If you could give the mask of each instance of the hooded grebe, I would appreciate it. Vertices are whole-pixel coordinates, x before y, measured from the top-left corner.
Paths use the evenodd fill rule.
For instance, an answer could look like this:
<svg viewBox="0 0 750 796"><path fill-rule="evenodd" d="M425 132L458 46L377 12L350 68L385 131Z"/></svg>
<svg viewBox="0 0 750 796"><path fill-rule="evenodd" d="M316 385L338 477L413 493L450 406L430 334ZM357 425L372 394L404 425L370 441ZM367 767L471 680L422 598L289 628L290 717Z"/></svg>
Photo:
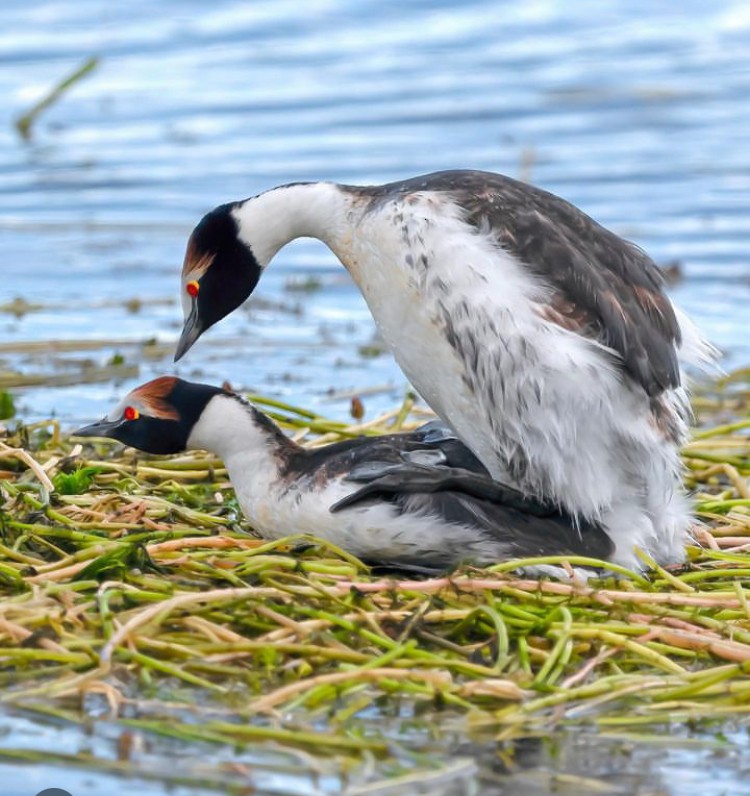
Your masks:
<svg viewBox="0 0 750 796"><path fill-rule="evenodd" d="M304 449L285 436L265 414L233 393L214 387L164 376L133 390L103 420L75 431L78 436L110 437L153 454L173 453L194 447L213 451L224 460L242 510L253 527L263 538L273 539L304 532L323 538L370 562L424 571L442 569L464 562L488 564L511 558L544 555L581 555L606 559L615 548L600 526L586 522L579 525L556 507L525 498L513 489L491 480L477 458L445 428L431 424L415 432L378 437L361 437L315 449Z"/></svg>

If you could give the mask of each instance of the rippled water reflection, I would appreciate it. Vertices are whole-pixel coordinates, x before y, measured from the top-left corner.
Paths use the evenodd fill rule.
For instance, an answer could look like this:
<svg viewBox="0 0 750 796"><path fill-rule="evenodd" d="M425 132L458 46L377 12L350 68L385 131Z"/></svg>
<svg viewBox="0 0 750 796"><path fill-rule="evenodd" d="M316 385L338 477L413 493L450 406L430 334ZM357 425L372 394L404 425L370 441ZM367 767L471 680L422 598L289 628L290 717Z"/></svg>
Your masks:
<svg viewBox="0 0 750 796"><path fill-rule="evenodd" d="M171 368L168 353L178 330L180 310L173 302L186 235L203 212L221 201L244 197L284 181L324 178L353 182L378 182L446 167L479 167L523 176L574 201L601 221L641 244L660 262L679 261L686 277L674 294L736 362L747 359L746 308L750 287L746 250L750 232L750 12L745 2L654 4L650 0L611 2L470 2L466 3L312 2L301 11L295 2L119 3L8 0L0 11L0 89L6 99L0 135L0 226L4 253L0 301L20 297L45 308L19 317L0 314L0 340L6 342L62 338L142 341L155 336L166 345L150 354L122 345L56 356L0 353L0 367L42 374L54 369L70 386L23 391L20 408L30 418L56 413L74 423L99 415L121 387L81 384L81 364L104 365L118 349L133 369L124 387ZM304 240L283 251L264 278L257 305L228 319L203 339L177 371L253 388L340 415L348 408L327 393L390 384L395 390L368 399L367 410L394 404L405 382L389 356L361 357L374 332L367 310L345 273L321 245ZM9 122L54 82L93 52L103 56L99 69L41 118L29 145L20 142ZM135 313L103 299L159 300ZM312 273L321 283L317 292L288 291Z"/></svg>

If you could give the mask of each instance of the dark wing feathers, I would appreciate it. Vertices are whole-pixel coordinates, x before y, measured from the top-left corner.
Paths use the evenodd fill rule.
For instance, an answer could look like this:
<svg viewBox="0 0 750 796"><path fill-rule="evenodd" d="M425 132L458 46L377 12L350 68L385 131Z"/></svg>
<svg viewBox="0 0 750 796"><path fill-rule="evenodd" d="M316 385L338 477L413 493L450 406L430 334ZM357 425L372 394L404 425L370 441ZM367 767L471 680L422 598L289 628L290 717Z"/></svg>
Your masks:
<svg viewBox="0 0 750 796"><path fill-rule="evenodd" d="M492 231L500 245L532 269L553 291L550 304L539 309L546 318L570 330L594 339L618 353L627 372L652 396L679 385L680 377L676 349L680 342L680 329L671 304L664 291L664 283L660 270L645 252L606 229L568 202L543 190L498 174L478 171L444 171L365 190L375 204L409 193L421 191L444 191L465 210L467 222L482 232Z"/></svg>
<svg viewBox="0 0 750 796"><path fill-rule="evenodd" d="M478 529L478 535L497 543L498 560L514 556L579 554L606 559L614 549L610 539L599 525L572 517L552 504L524 495L514 488L491 479L486 469L472 452L441 422L432 422L412 432L376 437L362 437L311 450L298 448L288 459L281 476L323 483L342 477L360 486L329 509L335 513L367 501L385 500L394 504L402 514L419 513L441 518L446 522L462 524ZM426 550L419 565L432 561ZM472 558L472 550L466 550L466 559Z"/></svg>
<svg viewBox="0 0 750 796"><path fill-rule="evenodd" d="M453 523L472 524L485 530L487 538L496 542L504 551L504 557L548 556L553 555L575 555L608 560L614 551L614 544L601 527L593 524L585 524L578 529L571 523L569 518L561 515L538 516L521 512L503 505L484 502L480 504L460 494L449 492L439 492L428 495L420 494L400 496L397 501L404 512L421 512L440 516ZM471 558L469 550L466 558Z"/></svg>
<svg viewBox="0 0 750 796"><path fill-rule="evenodd" d="M583 520L575 524L570 516L547 504L526 498L515 489L494 481L485 475L450 467L432 467L407 463L401 465L384 462L369 462L352 471L349 479L366 484L330 508L333 513L366 500L375 498L392 500L403 513L419 513L439 517L447 522L472 526L482 530L487 537L498 544L498 558L513 556L580 555L605 559L613 553L614 545L600 525ZM467 558L471 558L471 551L467 550Z"/></svg>
<svg viewBox="0 0 750 796"><path fill-rule="evenodd" d="M439 454L444 465L468 470L488 476L488 471L466 445L457 438L453 432L441 423L431 422L412 432L372 437L358 437L312 449L295 448L287 459L281 472L281 476L290 475L297 477L318 477L325 481L350 473L356 469L369 465L401 464L422 453Z"/></svg>
<svg viewBox="0 0 750 796"><path fill-rule="evenodd" d="M486 475L457 467L416 464L411 462L395 463L372 461L355 467L345 479L365 485L331 506L331 511L335 512L375 495L383 497L398 494L432 494L445 491L452 491L478 500L492 502L534 516L544 517L560 514L551 504L532 498L526 497L517 489L494 480Z"/></svg>
<svg viewBox="0 0 750 796"><path fill-rule="evenodd" d="M582 334L591 336L620 355L628 372L653 396L680 384L676 349L679 339L679 328L672 306L664 292L662 279L657 267L644 252L605 229L588 217L549 194L550 201L537 197L520 196L517 190L512 190L489 207L475 195L465 192L456 199L468 210L467 221L477 226L488 222L501 245L524 263L553 288L551 308L554 312L560 305L570 309L569 316L579 328L567 326Z"/></svg>

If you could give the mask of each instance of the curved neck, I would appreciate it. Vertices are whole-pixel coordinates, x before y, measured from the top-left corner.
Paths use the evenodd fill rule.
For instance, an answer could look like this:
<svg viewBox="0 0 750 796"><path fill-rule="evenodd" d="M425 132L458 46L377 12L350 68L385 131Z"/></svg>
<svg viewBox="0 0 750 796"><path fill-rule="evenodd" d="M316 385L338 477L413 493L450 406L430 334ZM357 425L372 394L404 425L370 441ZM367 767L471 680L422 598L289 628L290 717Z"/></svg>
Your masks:
<svg viewBox="0 0 750 796"><path fill-rule="evenodd" d="M278 465L278 457L297 451L297 445L285 436L276 424L252 405L232 396L218 394L209 401L195 424L187 441L186 449L199 448L211 451L219 456L229 465L230 461L238 456L249 456L263 462L263 467L275 470Z"/></svg>
<svg viewBox="0 0 750 796"><path fill-rule="evenodd" d="M284 245L297 238L310 237L319 239L335 251L338 241L344 233L352 198L333 183L319 182L315 183L298 183L278 187L244 201L232 210L239 229L239 236L251 249L260 266L264 268Z"/></svg>

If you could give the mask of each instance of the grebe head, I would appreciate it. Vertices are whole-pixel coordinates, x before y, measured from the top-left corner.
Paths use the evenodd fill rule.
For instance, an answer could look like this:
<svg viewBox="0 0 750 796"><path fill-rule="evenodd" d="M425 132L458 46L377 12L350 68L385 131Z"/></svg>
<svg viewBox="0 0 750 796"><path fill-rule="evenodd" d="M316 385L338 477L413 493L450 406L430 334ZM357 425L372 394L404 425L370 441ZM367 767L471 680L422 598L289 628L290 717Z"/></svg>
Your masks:
<svg viewBox="0 0 750 796"><path fill-rule="evenodd" d="M251 294L260 276L261 268L250 247L239 236L239 227L233 211L238 204L224 204L205 215L193 231L188 242L182 271L181 300L184 317L184 326L174 357L176 362L189 350L202 333L240 306Z"/></svg>
<svg viewBox="0 0 750 796"><path fill-rule="evenodd" d="M224 390L213 386L188 382L174 377L164 376L153 380L133 390L120 401L111 412L99 421L74 431L75 436L108 437L151 454L169 454L181 452L186 449L189 436L209 401L216 395L226 394Z"/></svg>

